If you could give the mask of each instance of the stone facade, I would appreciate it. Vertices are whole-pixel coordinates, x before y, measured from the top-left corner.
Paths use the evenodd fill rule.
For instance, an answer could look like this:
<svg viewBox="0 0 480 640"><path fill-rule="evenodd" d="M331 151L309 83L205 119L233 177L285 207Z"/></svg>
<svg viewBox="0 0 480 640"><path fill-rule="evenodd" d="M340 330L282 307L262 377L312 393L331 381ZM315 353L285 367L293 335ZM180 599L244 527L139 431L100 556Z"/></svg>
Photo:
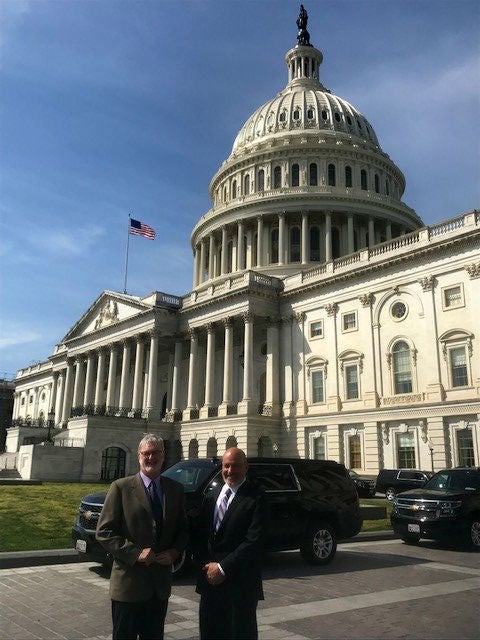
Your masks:
<svg viewBox="0 0 480 640"><path fill-rule="evenodd" d="M156 292L142 298L106 290L97 298L45 362L18 371L13 421L7 435L7 455L15 455L21 477L81 480L109 479L137 470L135 449L142 432L156 431L166 439L168 463L184 458L219 454L235 443L251 454L330 458L372 475L383 467L435 468L480 463L480 369L478 325L480 314L480 212L472 211L427 228L416 213L400 200L406 184L402 173L382 149L369 122L348 102L330 93L318 80L322 54L312 46L296 46L287 53L288 83L283 92L256 111L240 130L231 153L210 183L213 208L200 218L190 237L194 259L193 290L182 297Z"/></svg>

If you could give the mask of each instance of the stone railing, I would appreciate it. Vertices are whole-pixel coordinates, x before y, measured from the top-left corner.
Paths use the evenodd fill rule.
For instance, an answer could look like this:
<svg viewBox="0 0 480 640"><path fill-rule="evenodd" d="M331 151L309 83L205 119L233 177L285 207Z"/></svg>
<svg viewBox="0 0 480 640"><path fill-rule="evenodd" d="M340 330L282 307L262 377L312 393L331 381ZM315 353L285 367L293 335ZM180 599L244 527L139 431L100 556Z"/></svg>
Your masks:
<svg viewBox="0 0 480 640"><path fill-rule="evenodd" d="M244 288L253 287L260 287L264 289L271 289L273 293L282 290L283 285L281 280L275 277L266 275L252 270L233 273L207 281L183 298L183 307L186 308L196 305L200 302L212 299L220 294Z"/></svg>

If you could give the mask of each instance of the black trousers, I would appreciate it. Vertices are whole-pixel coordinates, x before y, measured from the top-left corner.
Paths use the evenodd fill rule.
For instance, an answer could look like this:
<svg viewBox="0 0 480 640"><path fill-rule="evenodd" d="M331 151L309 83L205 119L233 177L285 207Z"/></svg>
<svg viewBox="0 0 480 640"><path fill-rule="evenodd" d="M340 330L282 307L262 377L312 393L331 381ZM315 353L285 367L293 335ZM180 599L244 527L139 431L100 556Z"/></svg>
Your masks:
<svg viewBox="0 0 480 640"><path fill-rule="evenodd" d="M247 594L237 594L233 595L220 585L201 595L199 614L200 634L200 640L257 640L258 634L256 615L258 600L249 598Z"/></svg>
<svg viewBox="0 0 480 640"><path fill-rule="evenodd" d="M125 602L112 600L112 613L113 629L112 640L153 640L163 640L164 636L164 626L168 603L168 600L160 600L154 597L149 600L141 602Z"/></svg>

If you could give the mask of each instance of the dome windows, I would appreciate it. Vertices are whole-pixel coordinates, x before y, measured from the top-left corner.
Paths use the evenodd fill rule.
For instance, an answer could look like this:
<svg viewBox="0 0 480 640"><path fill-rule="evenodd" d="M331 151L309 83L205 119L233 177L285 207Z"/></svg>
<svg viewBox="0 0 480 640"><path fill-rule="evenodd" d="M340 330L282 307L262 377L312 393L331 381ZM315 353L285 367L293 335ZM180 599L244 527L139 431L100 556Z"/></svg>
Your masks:
<svg viewBox="0 0 480 640"><path fill-rule="evenodd" d="M238 181L234 180L232 182L232 199L233 199L237 198L237 182Z"/></svg>
<svg viewBox="0 0 480 640"><path fill-rule="evenodd" d="M295 108L292 116L294 121L299 121L301 117L301 112L299 108Z"/></svg>
<svg viewBox="0 0 480 640"><path fill-rule="evenodd" d="M323 120L327 121L328 119L328 114L326 110L325 109L321 112Z"/></svg>
<svg viewBox="0 0 480 640"><path fill-rule="evenodd" d="M350 166L346 166L345 169L345 185L347 188L351 188L353 186L352 181L352 169Z"/></svg>
<svg viewBox="0 0 480 640"><path fill-rule="evenodd" d="M294 263L295 262L300 262L301 257L300 240L301 235L300 228L297 226L291 228L290 235L290 262Z"/></svg>
<svg viewBox="0 0 480 640"><path fill-rule="evenodd" d="M287 117L286 110L284 110L280 113L279 117L279 121L282 123L285 123Z"/></svg>
<svg viewBox="0 0 480 640"><path fill-rule="evenodd" d="M249 174L246 174L244 178L244 195L248 195L250 192L250 178Z"/></svg>
<svg viewBox="0 0 480 640"><path fill-rule="evenodd" d="M334 164L329 164L328 167L328 185L331 186L336 186L336 169Z"/></svg>
<svg viewBox="0 0 480 640"><path fill-rule="evenodd" d="M386 178L385 189L386 195L389 196L390 194L390 181L387 179Z"/></svg>
<svg viewBox="0 0 480 640"><path fill-rule="evenodd" d="M265 185L265 173L263 169L258 170L257 182L258 186L258 191L264 191Z"/></svg>
<svg viewBox="0 0 480 640"><path fill-rule="evenodd" d="M380 186L379 178L378 174L375 174L374 177L374 184L375 192L378 193L380 192Z"/></svg>
<svg viewBox="0 0 480 640"><path fill-rule="evenodd" d="M296 163L292 165L291 172L291 186L294 187L298 187L299 185L299 165Z"/></svg>
<svg viewBox="0 0 480 640"><path fill-rule="evenodd" d="M310 186L317 186L318 184L318 171L317 164L312 162L309 166L309 182Z"/></svg>
<svg viewBox="0 0 480 640"><path fill-rule="evenodd" d="M361 188L362 190L366 190L368 189L367 182L367 173L365 169L362 169L361 172Z"/></svg>
<svg viewBox="0 0 480 640"><path fill-rule="evenodd" d="M351 126L352 124L352 120L350 116L348 115L347 114L346 118L348 125Z"/></svg>
<svg viewBox="0 0 480 640"><path fill-rule="evenodd" d="M273 184L274 189L281 188L281 167L277 165L274 169Z"/></svg>
<svg viewBox="0 0 480 640"><path fill-rule="evenodd" d="M341 117L339 113L337 112L335 112L334 116L336 121L339 122L341 122Z"/></svg>
<svg viewBox="0 0 480 640"><path fill-rule="evenodd" d="M312 107L308 107L307 112L307 119L309 120L313 120L315 116L315 112L313 108Z"/></svg>

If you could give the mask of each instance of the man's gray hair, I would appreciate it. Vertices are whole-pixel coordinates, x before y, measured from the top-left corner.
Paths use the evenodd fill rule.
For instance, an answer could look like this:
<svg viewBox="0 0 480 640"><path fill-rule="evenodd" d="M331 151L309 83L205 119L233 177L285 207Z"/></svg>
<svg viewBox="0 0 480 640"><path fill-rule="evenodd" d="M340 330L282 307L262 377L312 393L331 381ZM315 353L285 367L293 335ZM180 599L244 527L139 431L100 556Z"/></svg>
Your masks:
<svg viewBox="0 0 480 640"><path fill-rule="evenodd" d="M142 446L148 444L152 444L158 449L163 452L165 451L164 442L162 438L153 433L146 433L140 441L138 447L139 452Z"/></svg>

